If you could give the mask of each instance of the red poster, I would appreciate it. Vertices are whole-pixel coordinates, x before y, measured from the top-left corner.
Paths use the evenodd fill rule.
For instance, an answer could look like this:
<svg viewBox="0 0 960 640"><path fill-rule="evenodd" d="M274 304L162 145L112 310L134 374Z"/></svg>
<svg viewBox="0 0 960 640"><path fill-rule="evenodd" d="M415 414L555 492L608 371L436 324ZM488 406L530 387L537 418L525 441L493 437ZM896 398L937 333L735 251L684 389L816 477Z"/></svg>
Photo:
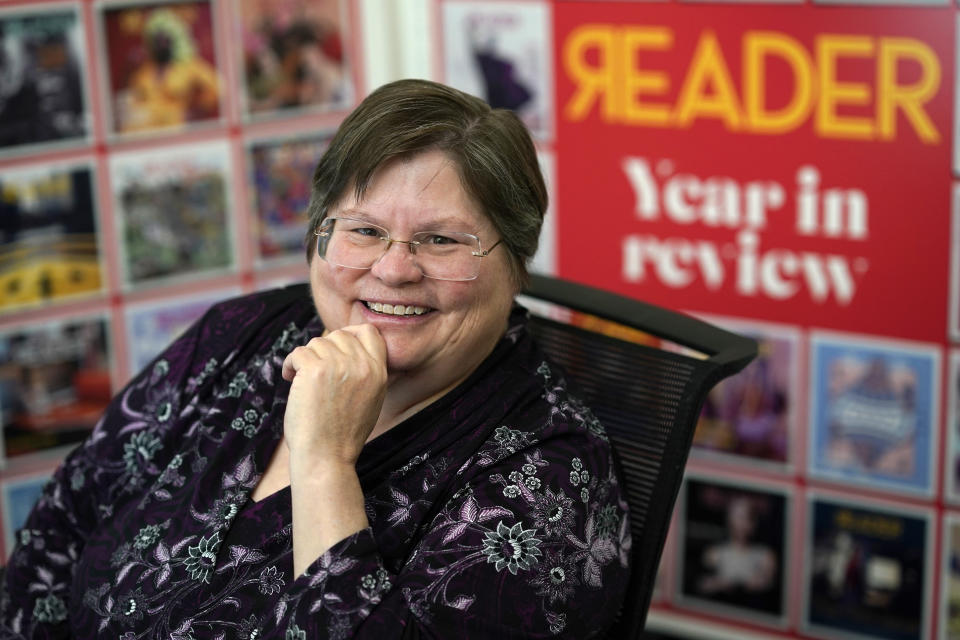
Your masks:
<svg viewBox="0 0 960 640"><path fill-rule="evenodd" d="M562 2L554 5L557 72L558 274L674 308L941 342L946 336L954 53L954 8L915 9L791 6L761 7L623 3Z"/></svg>

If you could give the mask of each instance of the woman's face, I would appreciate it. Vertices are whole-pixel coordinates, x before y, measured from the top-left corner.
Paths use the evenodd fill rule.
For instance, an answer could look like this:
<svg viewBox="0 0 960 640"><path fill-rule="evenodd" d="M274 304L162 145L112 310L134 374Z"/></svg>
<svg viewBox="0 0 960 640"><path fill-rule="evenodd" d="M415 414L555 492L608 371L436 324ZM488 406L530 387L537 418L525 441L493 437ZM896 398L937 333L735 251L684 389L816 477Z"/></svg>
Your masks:
<svg viewBox="0 0 960 640"><path fill-rule="evenodd" d="M429 375L430 384L452 385L468 375L489 353L505 330L515 291L506 246L498 247L482 260L479 277L471 281L444 281L423 277L406 244L392 244L387 252L368 270L337 267L314 255L310 269L312 295L320 317L328 330L368 322L378 329L386 342L388 371L392 374ZM364 219L387 229L393 239L408 240L415 232L429 230L461 231L476 234L487 249L500 239L491 223L463 189L453 162L441 151L431 151L383 165L374 175L362 201L357 201L352 188L328 215ZM424 314L390 315L372 310L372 303L418 307L428 310Z"/></svg>

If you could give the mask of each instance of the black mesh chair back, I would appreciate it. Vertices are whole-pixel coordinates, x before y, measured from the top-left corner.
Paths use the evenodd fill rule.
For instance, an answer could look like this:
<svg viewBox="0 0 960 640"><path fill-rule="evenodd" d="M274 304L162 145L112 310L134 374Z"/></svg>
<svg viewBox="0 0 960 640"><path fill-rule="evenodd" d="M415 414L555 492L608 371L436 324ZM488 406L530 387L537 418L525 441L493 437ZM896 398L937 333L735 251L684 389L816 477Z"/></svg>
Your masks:
<svg viewBox="0 0 960 640"><path fill-rule="evenodd" d="M628 592L617 622L609 637L618 639L640 638L651 600L657 569L701 406L709 390L720 380L741 370L757 355L756 342L682 314L582 285L541 276L533 276L524 296L531 310L531 330L551 359L564 370L568 381L603 424L611 440L625 486L631 514L632 568ZM559 314L548 312L539 316L537 300L634 329L696 351L703 356L699 358L593 331L557 319Z"/></svg>

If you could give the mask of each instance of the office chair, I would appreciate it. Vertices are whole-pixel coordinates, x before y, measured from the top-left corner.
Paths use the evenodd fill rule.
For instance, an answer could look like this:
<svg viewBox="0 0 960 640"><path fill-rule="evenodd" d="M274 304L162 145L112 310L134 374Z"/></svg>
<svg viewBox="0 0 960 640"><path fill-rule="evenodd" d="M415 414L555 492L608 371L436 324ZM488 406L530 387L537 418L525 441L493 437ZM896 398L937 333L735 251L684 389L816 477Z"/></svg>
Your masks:
<svg viewBox="0 0 960 640"><path fill-rule="evenodd" d="M603 424L613 445L630 510L632 543L631 572L627 594L617 621L607 637L618 640L641 637L651 599L658 566L700 410L707 393L717 382L743 369L758 353L755 341L673 311L583 285L534 274L521 300L531 311L530 330L551 359L564 370L569 384ZM653 345L662 339L702 354L702 359Z"/></svg>

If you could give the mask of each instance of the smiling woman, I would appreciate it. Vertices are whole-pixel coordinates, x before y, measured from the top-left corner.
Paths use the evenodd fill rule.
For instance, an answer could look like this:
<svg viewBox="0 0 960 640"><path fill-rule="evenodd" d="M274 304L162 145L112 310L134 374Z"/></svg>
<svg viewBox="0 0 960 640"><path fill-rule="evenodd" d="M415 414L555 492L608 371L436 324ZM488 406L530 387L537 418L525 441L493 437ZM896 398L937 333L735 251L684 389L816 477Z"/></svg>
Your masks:
<svg viewBox="0 0 960 640"><path fill-rule="evenodd" d="M566 386L526 331L525 311L512 300L524 282L546 207L545 189L530 136L515 116L437 83L412 80L385 85L369 96L344 122L315 171L307 237L309 286L255 294L217 305L121 392L88 440L67 458L22 529L3 584L0 636L111 638L417 638L593 637L602 635L616 616L628 576L629 525L605 432Z"/></svg>

